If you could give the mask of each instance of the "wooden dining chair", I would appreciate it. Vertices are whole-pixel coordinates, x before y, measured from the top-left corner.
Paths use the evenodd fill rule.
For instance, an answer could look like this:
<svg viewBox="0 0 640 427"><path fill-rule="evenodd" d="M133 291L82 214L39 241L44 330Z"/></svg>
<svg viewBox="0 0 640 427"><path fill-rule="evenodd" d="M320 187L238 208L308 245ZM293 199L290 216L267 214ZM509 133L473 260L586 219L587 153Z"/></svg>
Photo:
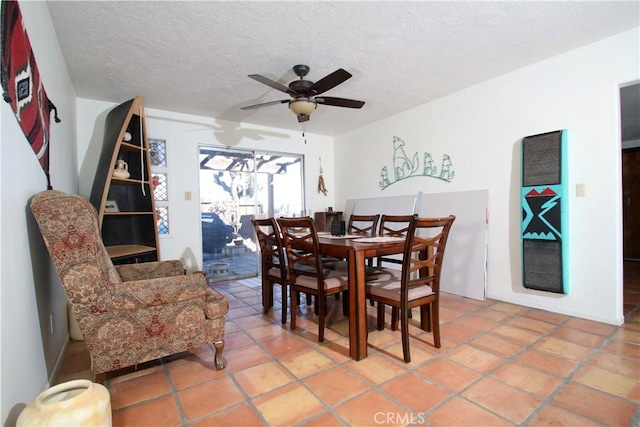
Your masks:
<svg viewBox="0 0 640 427"><path fill-rule="evenodd" d="M352 214L350 216L347 228L347 234L361 235L371 237L375 236L377 234L377 230L378 222L380 218L380 214L368 215L356 215Z"/></svg>
<svg viewBox="0 0 640 427"><path fill-rule="evenodd" d="M391 237L401 237L406 238L409 226L415 215L386 215L382 214L380 221L380 226L378 232L378 236ZM389 269L387 273L396 274L399 278L400 272L400 267L402 264L402 255L398 256L390 257L379 256L376 261L377 267L383 267L383 263L388 263L397 265L399 269ZM391 330L397 330L398 322L398 312L396 309L392 309L392 313ZM412 317L411 310L409 314L410 319ZM371 305L375 302L371 299Z"/></svg>
<svg viewBox="0 0 640 427"><path fill-rule="evenodd" d="M377 231L378 222L380 218L380 214L364 215L356 215L352 214L350 216L347 228L347 234L360 235L364 237L371 237L376 236L378 229ZM367 259L367 266L373 266L373 259Z"/></svg>
<svg viewBox="0 0 640 427"><path fill-rule="evenodd" d="M344 292L343 305L343 312L348 311L348 298L346 298L348 287L348 275L342 272L325 268L323 264L317 232L313 220L308 217L300 217L296 218L279 218L277 221L280 228L287 258L291 299L291 316L290 329L295 330L299 296L300 292L315 296L315 301L319 324L318 341L323 343L324 339L325 318L327 310L327 296Z"/></svg>
<svg viewBox="0 0 640 427"><path fill-rule="evenodd" d="M355 215L351 214L349 219L346 233L352 235L359 235L363 237L372 237L376 235L377 231L377 226L380 216L379 214L371 215ZM329 268L344 272L348 272L348 264L345 259L337 260L333 259L336 262L326 263ZM373 259L367 259L367 267L373 267Z"/></svg>
<svg viewBox="0 0 640 427"><path fill-rule="evenodd" d="M277 221L273 218L260 219L252 218L251 222L255 230L261 254L262 276L262 302L264 315L268 313L273 306L274 285L280 285L282 297L282 311L281 320L282 324L286 324L286 320L288 303L288 272L284 248L281 237L281 233Z"/></svg>
<svg viewBox="0 0 640 427"><path fill-rule="evenodd" d="M399 278L393 275L382 275L367 278L366 289L367 297L371 298L378 303L377 317L379 329L383 329L386 303L399 311L401 328L404 362L410 362L409 338L408 326L410 309L414 307L420 307L420 328L428 332L433 330L434 344L436 348L440 348L441 344L439 324L439 303L440 281L443 259L448 235L456 216L451 216L444 218L420 218L416 216L410 221L403 256L401 274Z"/></svg>
<svg viewBox="0 0 640 427"><path fill-rule="evenodd" d="M380 225L378 233L379 236L394 237L406 237L409 229L410 224L415 215L385 215L383 214L380 219ZM402 264L402 258L382 257L377 257L377 265L382 267L384 262L400 265Z"/></svg>

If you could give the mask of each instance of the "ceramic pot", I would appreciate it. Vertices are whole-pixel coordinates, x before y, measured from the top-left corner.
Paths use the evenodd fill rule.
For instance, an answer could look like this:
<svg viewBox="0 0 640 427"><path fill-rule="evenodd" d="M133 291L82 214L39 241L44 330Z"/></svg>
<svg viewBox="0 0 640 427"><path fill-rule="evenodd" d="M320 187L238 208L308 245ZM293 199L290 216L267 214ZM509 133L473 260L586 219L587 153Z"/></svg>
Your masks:
<svg viewBox="0 0 640 427"><path fill-rule="evenodd" d="M23 409L17 420L16 427L35 426L112 426L112 418L109 391L102 385L86 380L74 380L59 384L44 391L31 403Z"/></svg>
<svg viewBox="0 0 640 427"><path fill-rule="evenodd" d="M120 178L125 179L129 178L130 174L128 170L128 166L127 162L119 158L116 162L116 166L113 172L113 176L117 178Z"/></svg>

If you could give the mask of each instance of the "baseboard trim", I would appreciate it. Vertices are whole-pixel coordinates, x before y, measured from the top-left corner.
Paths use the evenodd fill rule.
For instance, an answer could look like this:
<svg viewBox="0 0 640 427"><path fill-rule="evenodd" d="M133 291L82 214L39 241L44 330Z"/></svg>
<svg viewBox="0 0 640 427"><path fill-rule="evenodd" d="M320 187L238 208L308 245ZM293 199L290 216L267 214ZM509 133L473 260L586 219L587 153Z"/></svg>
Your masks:
<svg viewBox="0 0 640 427"><path fill-rule="evenodd" d="M48 379L49 387L53 386L62 368L64 362L64 358L70 341L70 336L68 332L65 337L65 341L57 358L52 371Z"/></svg>

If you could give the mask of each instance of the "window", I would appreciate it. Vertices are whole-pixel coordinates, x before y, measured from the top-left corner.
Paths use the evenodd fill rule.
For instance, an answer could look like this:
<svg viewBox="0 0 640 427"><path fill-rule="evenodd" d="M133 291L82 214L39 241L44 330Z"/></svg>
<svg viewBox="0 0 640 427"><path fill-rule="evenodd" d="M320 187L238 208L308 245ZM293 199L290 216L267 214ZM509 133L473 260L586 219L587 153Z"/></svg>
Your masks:
<svg viewBox="0 0 640 427"><path fill-rule="evenodd" d="M168 182L166 150L166 140L149 138L150 152L150 157L152 168L152 184L154 188L154 194L156 215L158 231L158 235L165 235L169 234L169 215Z"/></svg>

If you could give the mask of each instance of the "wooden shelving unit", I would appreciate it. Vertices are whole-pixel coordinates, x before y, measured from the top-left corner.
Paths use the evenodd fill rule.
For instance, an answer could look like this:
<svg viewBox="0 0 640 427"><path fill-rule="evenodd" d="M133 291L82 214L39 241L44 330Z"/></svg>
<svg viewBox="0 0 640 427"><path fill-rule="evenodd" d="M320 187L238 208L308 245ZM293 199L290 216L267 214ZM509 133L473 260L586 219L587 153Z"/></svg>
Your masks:
<svg viewBox="0 0 640 427"><path fill-rule="evenodd" d="M334 221L342 221L342 212L333 211L331 212L316 212L314 215L314 220L317 232L326 232L331 231L331 223Z"/></svg>
<svg viewBox="0 0 640 427"><path fill-rule="evenodd" d="M96 207L101 228L103 241L114 263L126 263L156 261L160 259L154 197L151 181L149 146L146 134L146 121L144 113L144 102L142 97L136 97L114 108L107 116L105 124L103 145L90 198L91 203ZM130 176L126 178L116 177L112 174L119 159L127 163ZM118 211L107 208L115 203ZM131 138L125 142L125 134L129 134Z"/></svg>

